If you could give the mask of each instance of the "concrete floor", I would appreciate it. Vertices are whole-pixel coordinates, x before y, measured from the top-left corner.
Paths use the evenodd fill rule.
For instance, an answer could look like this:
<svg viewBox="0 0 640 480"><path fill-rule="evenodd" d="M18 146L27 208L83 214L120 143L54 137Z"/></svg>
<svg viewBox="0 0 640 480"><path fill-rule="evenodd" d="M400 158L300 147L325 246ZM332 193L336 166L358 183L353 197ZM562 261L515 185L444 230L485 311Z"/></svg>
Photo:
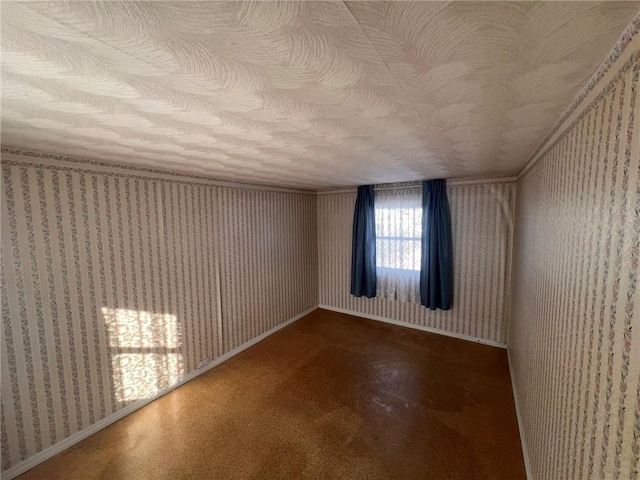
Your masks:
<svg viewBox="0 0 640 480"><path fill-rule="evenodd" d="M249 349L24 474L20 479L355 479L526 479L505 350L322 310L318 310Z"/></svg>

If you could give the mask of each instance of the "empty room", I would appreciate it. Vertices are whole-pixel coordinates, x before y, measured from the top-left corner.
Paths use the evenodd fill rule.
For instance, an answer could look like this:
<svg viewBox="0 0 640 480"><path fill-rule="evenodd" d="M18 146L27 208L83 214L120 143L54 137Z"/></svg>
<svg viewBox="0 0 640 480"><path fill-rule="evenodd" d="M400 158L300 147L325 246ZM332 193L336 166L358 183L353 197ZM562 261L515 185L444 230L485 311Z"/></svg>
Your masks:
<svg viewBox="0 0 640 480"><path fill-rule="evenodd" d="M85 1L1 1L0 353L1 479L89 479L640 480L640 2L634 1L397 1Z"/></svg>

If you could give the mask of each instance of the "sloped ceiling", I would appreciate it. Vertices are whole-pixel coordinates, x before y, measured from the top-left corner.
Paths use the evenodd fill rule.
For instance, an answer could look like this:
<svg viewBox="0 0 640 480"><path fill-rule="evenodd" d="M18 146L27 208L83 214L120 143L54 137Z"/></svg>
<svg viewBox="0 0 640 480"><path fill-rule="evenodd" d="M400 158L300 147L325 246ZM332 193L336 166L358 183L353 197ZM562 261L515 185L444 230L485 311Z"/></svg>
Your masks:
<svg viewBox="0 0 640 480"><path fill-rule="evenodd" d="M2 2L2 146L214 176L218 178L311 188L432 178L510 174L521 170L526 160L603 59L639 7L639 2L395 2L238 3L234 2L54 2L48 3Z"/></svg>

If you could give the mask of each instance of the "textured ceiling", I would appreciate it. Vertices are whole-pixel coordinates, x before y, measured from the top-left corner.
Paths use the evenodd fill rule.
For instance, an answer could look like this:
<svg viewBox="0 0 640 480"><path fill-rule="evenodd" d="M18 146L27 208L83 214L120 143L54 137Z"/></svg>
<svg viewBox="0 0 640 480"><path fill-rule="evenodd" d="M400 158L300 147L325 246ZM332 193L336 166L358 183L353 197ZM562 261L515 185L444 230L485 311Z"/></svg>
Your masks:
<svg viewBox="0 0 640 480"><path fill-rule="evenodd" d="M48 3L2 2L2 146L207 175L219 178L304 187L321 187L427 179L516 173L606 55L640 5L636 2L453 2L313 2L309 3L163 2L54 2Z"/></svg>

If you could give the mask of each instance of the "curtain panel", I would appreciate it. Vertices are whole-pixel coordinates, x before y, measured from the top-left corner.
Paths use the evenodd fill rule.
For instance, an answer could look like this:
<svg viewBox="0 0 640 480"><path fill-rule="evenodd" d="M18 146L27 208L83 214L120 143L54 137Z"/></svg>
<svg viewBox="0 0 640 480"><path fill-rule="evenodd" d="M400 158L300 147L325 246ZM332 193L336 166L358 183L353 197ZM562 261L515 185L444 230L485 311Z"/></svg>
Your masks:
<svg viewBox="0 0 640 480"><path fill-rule="evenodd" d="M377 281L376 272L376 254L375 221L374 189L372 185L358 187L353 223L351 279L351 295L358 297L364 296L371 298L376 296Z"/></svg>
<svg viewBox="0 0 640 480"><path fill-rule="evenodd" d="M453 295L453 254L450 212L446 189L446 179L423 181L422 196L423 217L422 226L422 242L421 249L422 255L420 279L420 296L422 305L433 310L437 308L448 311L451 307Z"/></svg>

